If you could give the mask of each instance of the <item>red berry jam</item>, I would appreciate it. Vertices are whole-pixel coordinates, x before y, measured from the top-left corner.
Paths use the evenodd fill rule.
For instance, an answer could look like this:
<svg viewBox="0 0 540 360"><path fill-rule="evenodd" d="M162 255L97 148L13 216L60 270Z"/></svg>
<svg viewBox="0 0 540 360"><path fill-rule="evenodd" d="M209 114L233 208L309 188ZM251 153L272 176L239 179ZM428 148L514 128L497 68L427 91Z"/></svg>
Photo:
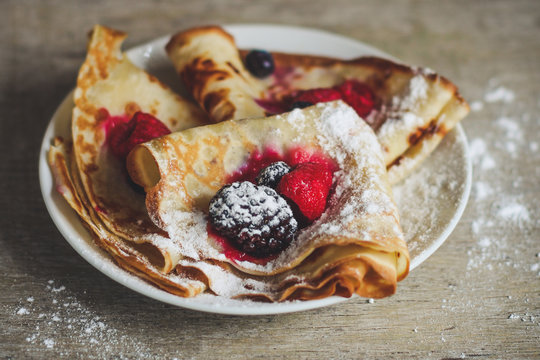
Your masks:
<svg viewBox="0 0 540 360"><path fill-rule="evenodd" d="M296 146L283 153L272 147L266 147L263 151L254 150L244 164L236 171L227 177L227 184L244 181L255 183L257 177L261 171L270 165L280 161L284 162L293 169L301 164L309 164L316 165L317 171L312 171L313 174L323 173L331 178L331 174L338 169L334 161L324 154L317 150ZM223 252L227 258L233 262L244 261L249 261L258 264L264 264L278 256L275 254L268 256L253 256L239 249L232 240L227 239L224 235L219 233L208 223L208 233L222 248ZM318 214L312 214L303 209L305 214L300 214L302 223L306 224L305 220L306 216L311 222L320 215L320 212L324 211L324 207ZM318 183L322 181L328 189L327 179L317 179L313 184L315 189L324 187ZM326 206L326 198L328 191L324 197L324 202L317 200L316 204ZM298 175L295 179L299 179ZM310 199L311 203L315 203Z"/></svg>
<svg viewBox="0 0 540 360"><path fill-rule="evenodd" d="M278 254L276 254L264 257L257 257L250 255L245 252L238 249L232 244L230 240L220 235L214 230L210 224L208 224L207 229L208 235L216 241L222 248L223 253L226 257L228 259L235 263L243 261L247 261L255 264L264 265L278 256Z"/></svg>
<svg viewBox="0 0 540 360"><path fill-rule="evenodd" d="M256 99L255 101L269 114L278 114L292 110L297 107L305 107L314 104L341 99L354 109L360 117L365 118L375 107L376 101L375 96L367 84L354 80L347 80L340 84L333 87L325 88L318 88L303 90L298 90L290 89L286 84L286 77L280 78L276 77L273 86L269 89L266 99Z"/></svg>

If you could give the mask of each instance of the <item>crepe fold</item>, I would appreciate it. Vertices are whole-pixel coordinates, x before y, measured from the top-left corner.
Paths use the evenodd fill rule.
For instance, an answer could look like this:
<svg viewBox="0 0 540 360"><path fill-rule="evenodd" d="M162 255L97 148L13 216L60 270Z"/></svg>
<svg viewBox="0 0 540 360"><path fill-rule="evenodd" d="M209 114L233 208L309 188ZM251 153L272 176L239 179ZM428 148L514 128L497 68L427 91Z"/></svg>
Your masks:
<svg viewBox="0 0 540 360"><path fill-rule="evenodd" d="M273 301L292 299L312 299L335 295L349 296L355 293L366 297L383 297L395 292L397 282L408 274L409 256L399 223L398 211L393 200L380 146L371 128L348 106L340 100L273 116L256 119L232 120L180 131L139 145L132 150L127 159L127 167L132 179L147 191L146 204L150 217L159 228L167 233L172 241L180 245L181 259L177 268L181 273L192 268L205 275L209 289L217 295L231 297L248 297ZM322 216L312 224L301 230L291 244L276 257L261 261L230 257L224 244L213 237L208 221L208 205L210 200L235 172L242 168L253 154L262 153L269 150L284 157L293 149L299 149L310 154L323 154L336 163L339 170L334 173L334 189Z"/></svg>
<svg viewBox="0 0 540 360"><path fill-rule="evenodd" d="M192 296L206 289L206 284L198 280L196 275L175 273L167 276L176 266L180 258L179 247L170 240L165 232L155 226L148 216L144 202L144 192L130 181L123 162L111 154L107 141L107 133L116 122L126 121L137 111L149 113L159 119L172 131L206 123L207 117L197 106L181 98L152 76L134 65L121 50L121 43L127 37L124 33L98 25L91 32L85 61L80 69L74 94L74 107L72 115L71 131L72 139L57 138L49 151L48 158L59 191L84 222L99 246L112 256L121 267L142 277L164 289L182 296Z"/></svg>
<svg viewBox="0 0 540 360"><path fill-rule="evenodd" d="M276 112L275 105L299 91L308 89L333 87L351 79L366 83L376 96L376 107L365 119L375 131L381 145L391 184L395 184L404 178L434 150L443 138L469 111L469 107L452 82L428 69L412 67L377 57L363 57L347 60L308 55L272 53L275 69L273 74L263 79L256 78L247 71L243 61L248 51L238 49L232 36L216 25L186 30L173 36L167 46L167 52L181 78L196 100L215 122L233 119L254 118Z"/></svg>

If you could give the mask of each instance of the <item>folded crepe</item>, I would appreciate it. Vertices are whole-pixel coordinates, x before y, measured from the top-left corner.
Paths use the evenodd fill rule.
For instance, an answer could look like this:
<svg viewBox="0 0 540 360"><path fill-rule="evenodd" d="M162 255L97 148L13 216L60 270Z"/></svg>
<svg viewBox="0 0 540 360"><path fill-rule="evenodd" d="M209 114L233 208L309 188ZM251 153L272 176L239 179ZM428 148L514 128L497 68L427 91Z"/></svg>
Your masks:
<svg viewBox="0 0 540 360"><path fill-rule="evenodd" d="M72 139L56 139L49 152L49 160L55 179L57 188L82 219L99 246L109 253L121 267L133 272L167 290L182 296L192 296L206 289L205 283L197 280L196 275L175 273L167 276L176 266L180 257L179 246L170 241L166 233L154 225L147 214L144 202L144 192L133 184L127 174L123 161L111 153L108 141L108 134L114 126L128 121L134 113L141 111L152 115L160 120L169 130L174 131L207 123L207 116L194 104L178 96L154 77L134 65L120 49L126 34L98 25L91 31L86 60L80 69L74 94L74 107L72 115Z"/></svg>
<svg viewBox="0 0 540 360"><path fill-rule="evenodd" d="M252 76L243 64L247 51L239 51L232 36L218 26L197 27L174 35L166 46L166 50L183 82L196 100L214 122L233 119L254 118L277 112L276 107L297 91L318 88L327 88L342 84L346 80L354 79L367 85L376 97L376 107L364 118L375 131L382 147L391 185L395 184L405 177L435 149L442 139L469 111L468 105L458 92L457 87L445 78L427 69L415 68L377 57L363 57L347 60L308 55L272 53L275 69L273 74L263 79Z"/></svg>
<svg viewBox="0 0 540 360"><path fill-rule="evenodd" d="M335 295L349 296L355 293L367 297L383 297L395 292L397 282L408 274L409 256L399 223L398 211L393 200L380 146L373 131L356 113L352 108L340 101L318 104L284 114L255 119L231 120L176 132L139 145L132 150L127 159L128 171L134 181L146 190L146 204L150 217L158 227L169 235L172 242L180 244L181 258L177 267L178 273L188 273L190 269L199 274L204 274L209 290L220 296L253 298L261 300L278 301L293 299L312 299ZM334 162L338 168L333 177L334 187L323 215L310 225L300 230L291 244L276 256L263 261L230 255L229 247L213 235L208 218L209 201L231 178L255 157L268 151L285 160L294 149L301 149L306 154L321 154Z"/></svg>

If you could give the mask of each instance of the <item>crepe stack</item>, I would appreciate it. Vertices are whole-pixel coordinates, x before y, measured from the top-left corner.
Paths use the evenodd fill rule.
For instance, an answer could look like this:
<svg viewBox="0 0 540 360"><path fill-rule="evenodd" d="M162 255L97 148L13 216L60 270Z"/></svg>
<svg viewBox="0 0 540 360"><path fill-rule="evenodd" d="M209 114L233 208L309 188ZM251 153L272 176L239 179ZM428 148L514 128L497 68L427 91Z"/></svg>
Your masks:
<svg viewBox="0 0 540 360"><path fill-rule="evenodd" d="M145 278L174 293L184 296L192 296L204 290L205 284L197 280L185 279L184 275L166 276L176 265L180 256L178 246L169 241L167 234L153 224L149 217L144 204L144 195L130 181L123 163L113 156L106 145L107 131L114 117L129 117L138 110L152 114L161 120L170 130L175 131L206 123L207 117L197 106L181 98L152 76L133 65L121 50L121 43L127 37L124 33L96 25L90 36L87 57L80 70L74 95L74 105L72 121L72 139L56 139L49 153L49 162L55 176L57 188L75 210L90 230L97 244L113 257L120 266Z"/></svg>
<svg viewBox="0 0 540 360"><path fill-rule="evenodd" d="M238 50L232 36L219 27L201 27L182 32L172 37L166 49L193 101L180 97L155 78L131 63L121 49L124 33L96 25L91 34L86 59L80 70L75 91L71 139L56 138L48 155L58 190L79 215L97 243L122 268L169 292L184 297L192 297L205 293L227 298L247 298L260 301L310 300L336 295L349 297L354 294L377 299L396 292L397 282L407 276L410 260L390 186L404 177L434 149L443 137L469 110L453 84L437 74L376 58L341 60L312 56L272 53L277 72L263 79L253 77L244 66L246 51ZM296 148L326 156L337 165L326 210L319 219L301 228L290 245L277 255L266 259L230 256L225 244L216 237L208 218L208 202L254 154L270 149L284 157ZM363 81L377 97L377 107L364 119L342 101L327 102L278 114L270 113L261 103L268 100L276 101L297 90L334 86L348 79ZM172 133L135 146L125 161L112 154L107 134L115 124L131 118L138 111L150 114L161 121Z"/></svg>

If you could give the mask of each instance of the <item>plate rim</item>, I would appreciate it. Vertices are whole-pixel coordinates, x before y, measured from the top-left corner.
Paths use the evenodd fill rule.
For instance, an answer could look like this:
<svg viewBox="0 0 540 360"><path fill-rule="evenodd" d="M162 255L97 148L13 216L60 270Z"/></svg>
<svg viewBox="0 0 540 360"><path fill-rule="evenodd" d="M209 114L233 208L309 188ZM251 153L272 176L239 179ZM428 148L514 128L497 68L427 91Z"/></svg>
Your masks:
<svg viewBox="0 0 540 360"><path fill-rule="evenodd" d="M47 160L47 153L55 134L56 120L65 108L73 103L71 90L63 99L54 112L47 126L42 140L38 165L40 188L48 213L59 232L75 251L94 268L111 279L140 294L171 305L202 312L227 315L267 315L288 313L315 309L340 303L351 299L336 296L306 301L293 301L281 303L260 303L232 300L222 304L201 302L193 298L184 298L165 292L117 266L94 242L91 235L73 210L55 189L53 176ZM467 139L462 126L458 123L454 129L456 140L463 146L466 174L463 192L459 198L459 204L453 216L439 237L415 258L411 259L410 270L414 269L434 253L446 240L455 228L462 216L467 204L472 184L472 164L469 154ZM269 31L298 31L313 37L324 36L349 45L360 52L396 60L394 57L370 45L356 39L324 30L307 27L276 24L263 24L248 23L240 24L221 25L232 34L248 30L264 32ZM152 54L148 54L145 49L156 47L160 42L165 42L171 35L164 35L124 51L131 60L136 55L150 58ZM55 202L60 199L62 205L58 206ZM71 222L69 218L76 218L76 223ZM66 216L65 211L71 212Z"/></svg>

